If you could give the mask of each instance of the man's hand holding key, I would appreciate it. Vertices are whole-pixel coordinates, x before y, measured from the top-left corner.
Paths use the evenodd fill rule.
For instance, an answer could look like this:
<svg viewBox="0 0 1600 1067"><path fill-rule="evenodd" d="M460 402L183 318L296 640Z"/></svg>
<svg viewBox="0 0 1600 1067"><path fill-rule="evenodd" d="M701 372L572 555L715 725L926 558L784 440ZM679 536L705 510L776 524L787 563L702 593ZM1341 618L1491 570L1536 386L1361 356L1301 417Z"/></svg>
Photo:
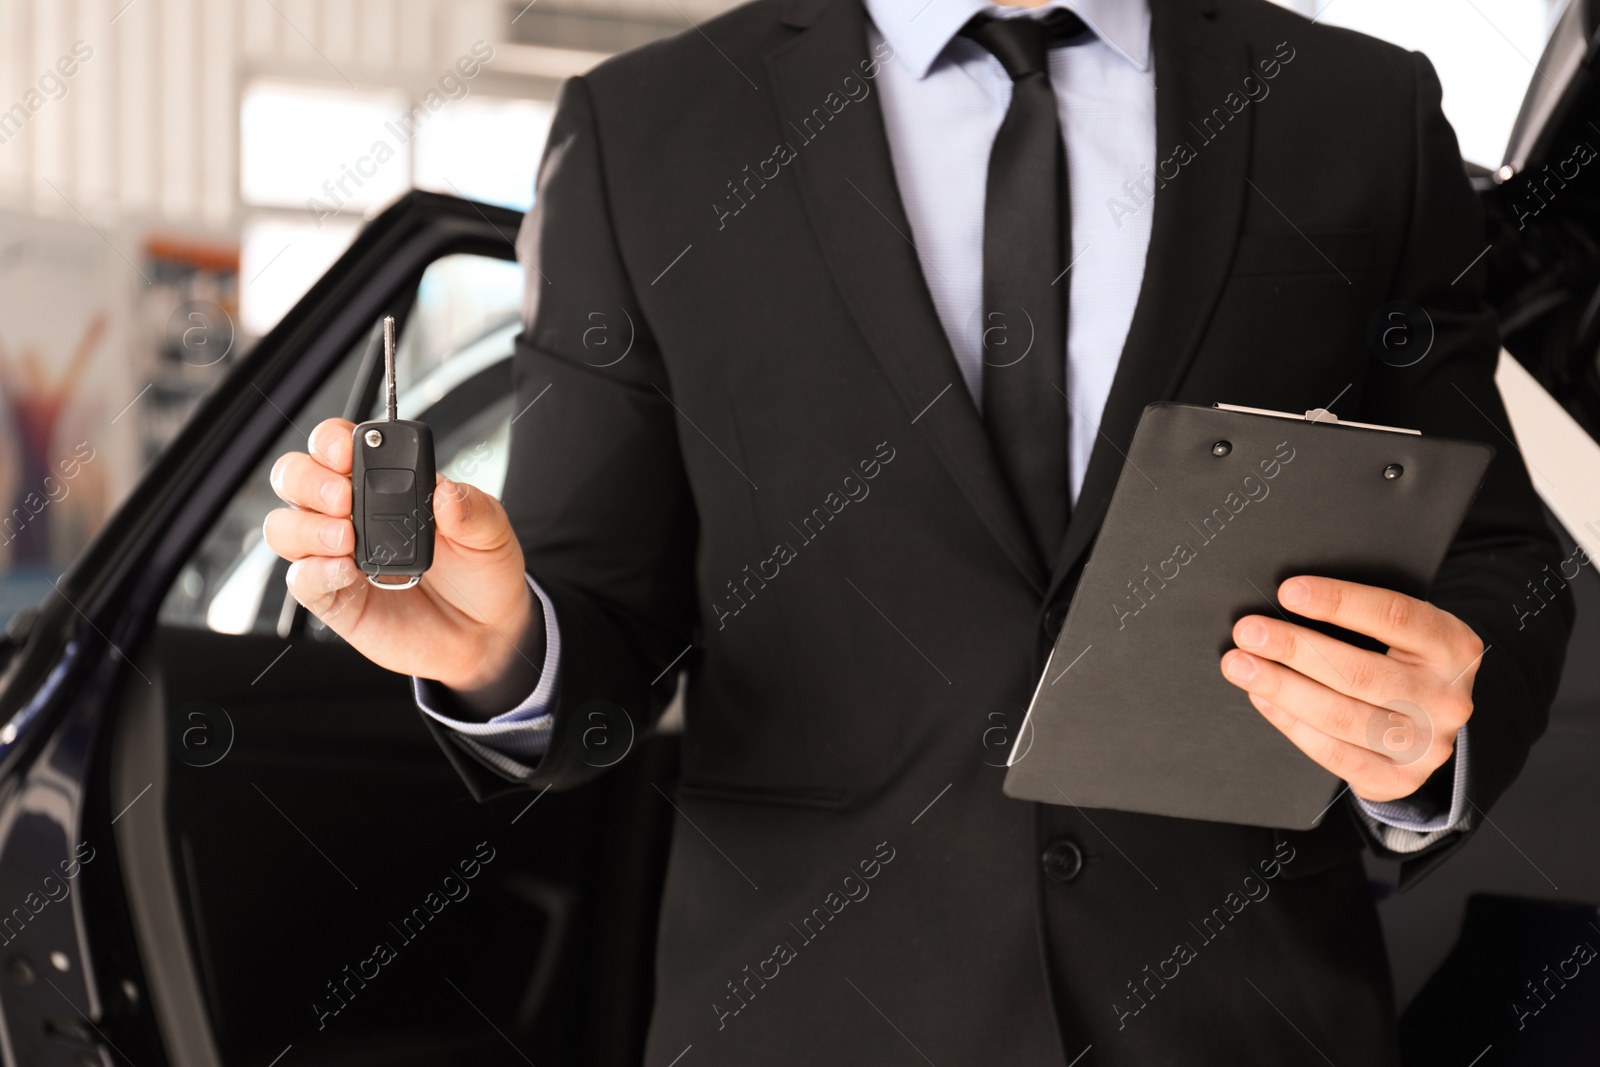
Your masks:
<svg viewBox="0 0 1600 1067"><path fill-rule="evenodd" d="M383 591L370 585L354 559L355 533L351 519L352 423L338 418L320 423L310 435L310 453L286 453L273 466L270 481L277 495L291 507L270 511L262 527L268 546L291 563L286 582L293 597L371 661L390 670L435 680L460 693L471 708L486 717L508 709L535 686L541 666L545 634L542 614L525 579L523 554L501 503L477 488L438 476L433 501L436 540L432 565L415 588Z"/></svg>

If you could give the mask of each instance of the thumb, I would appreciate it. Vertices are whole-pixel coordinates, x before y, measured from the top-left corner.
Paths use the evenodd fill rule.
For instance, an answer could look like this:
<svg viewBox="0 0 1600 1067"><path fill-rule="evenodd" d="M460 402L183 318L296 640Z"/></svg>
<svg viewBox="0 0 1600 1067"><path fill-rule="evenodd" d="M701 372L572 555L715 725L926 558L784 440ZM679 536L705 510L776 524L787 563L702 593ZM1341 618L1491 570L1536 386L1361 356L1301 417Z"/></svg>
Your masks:
<svg viewBox="0 0 1600 1067"><path fill-rule="evenodd" d="M434 519L438 534L468 549L492 551L502 547L512 539L513 534L509 519L499 501L470 484L454 481L439 473L433 496Z"/></svg>

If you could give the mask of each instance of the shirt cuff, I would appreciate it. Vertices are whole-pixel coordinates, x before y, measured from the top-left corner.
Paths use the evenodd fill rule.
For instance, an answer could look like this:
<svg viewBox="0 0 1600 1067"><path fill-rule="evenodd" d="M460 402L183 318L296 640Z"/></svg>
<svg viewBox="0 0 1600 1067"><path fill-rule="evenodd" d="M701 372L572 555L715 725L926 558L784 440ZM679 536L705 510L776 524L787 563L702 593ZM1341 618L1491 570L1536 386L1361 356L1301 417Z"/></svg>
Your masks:
<svg viewBox="0 0 1600 1067"><path fill-rule="evenodd" d="M1404 853L1420 851L1451 833L1469 828L1466 793L1468 766L1468 728L1464 725L1456 735L1454 750L1455 767L1449 812L1439 813L1437 805L1416 796L1385 802L1372 802L1356 796L1358 814L1381 846L1393 852Z"/></svg>
<svg viewBox="0 0 1600 1067"><path fill-rule="evenodd" d="M554 717L550 711L559 672L561 645L559 626L553 606L536 581L529 575L526 579L542 608L545 627L546 645L540 677L532 692L514 708L483 722L457 720L436 710L436 706L446 703L440 697L445 688L435 681L412 677L414 697L419 709L444 726L477 742L472 747L477 750L485 746L502 753L536 759L543 754L549 743Z"/></svg>

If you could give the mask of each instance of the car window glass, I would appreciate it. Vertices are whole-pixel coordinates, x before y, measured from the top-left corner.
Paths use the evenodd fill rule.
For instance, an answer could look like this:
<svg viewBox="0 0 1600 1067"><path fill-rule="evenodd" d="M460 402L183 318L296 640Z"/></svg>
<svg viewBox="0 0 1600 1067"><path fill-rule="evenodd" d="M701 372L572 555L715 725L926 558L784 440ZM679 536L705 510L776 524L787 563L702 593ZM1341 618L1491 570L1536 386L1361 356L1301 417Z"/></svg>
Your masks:
<svg viewBox="0 0 1600 1067"><path fill-rule="evenodd" d="M480 349L482 341L517 323L522 299L522 268L515 263L474 255L460 254L443 257L426 268L418 288L416 303L397 341L396 363L402 417L415 419L418 409L434 405L453 387L481 366L488 354ZM381 417L381 396L374 405L373 417Z"/></svg>

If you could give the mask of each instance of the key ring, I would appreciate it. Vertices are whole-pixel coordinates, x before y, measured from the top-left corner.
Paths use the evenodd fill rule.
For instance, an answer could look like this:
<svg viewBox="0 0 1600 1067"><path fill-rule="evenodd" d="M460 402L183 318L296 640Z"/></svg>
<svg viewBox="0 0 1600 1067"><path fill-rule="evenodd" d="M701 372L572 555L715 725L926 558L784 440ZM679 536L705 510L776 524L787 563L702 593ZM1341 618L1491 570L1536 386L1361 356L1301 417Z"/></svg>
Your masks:
<svg viewBox="0 0 1600 1067"><path fill-rule="evenodd" d="M380 575L370 575L366 576L370 584L378 588L386 590L402 591L416 586L420 581L420 575L406 576L405 584L397 584L379 581Z"/></svg>

